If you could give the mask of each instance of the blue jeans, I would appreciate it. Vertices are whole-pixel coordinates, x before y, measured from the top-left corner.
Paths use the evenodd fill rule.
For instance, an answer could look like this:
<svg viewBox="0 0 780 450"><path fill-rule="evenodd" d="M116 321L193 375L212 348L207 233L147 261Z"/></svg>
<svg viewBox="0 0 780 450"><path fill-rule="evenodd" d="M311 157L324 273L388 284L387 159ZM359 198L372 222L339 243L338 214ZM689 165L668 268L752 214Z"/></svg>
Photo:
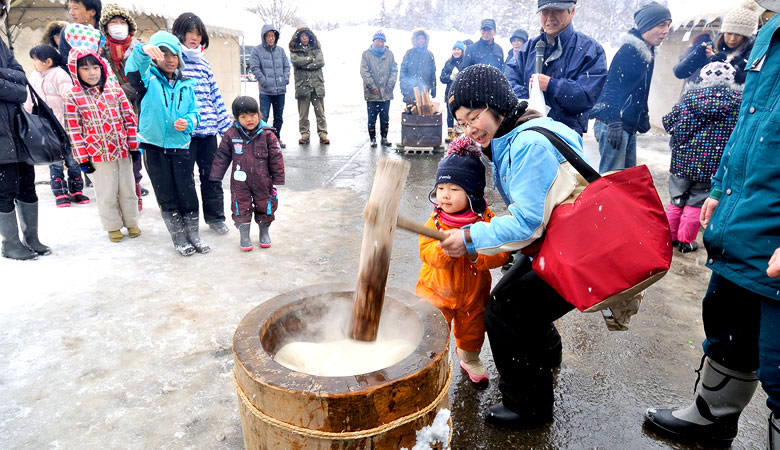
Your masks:
<svg viewBox="0 0 780 450"><path fill-rule="evenodd" d="M376 122L377 116L379 117L381 137L387 138L389 126L389 117L390 101L379 102L371 101L367 101L368 125L369 138L374 139L376 135Z"/></svg>
<svg viewBox="0 0 780 450"><path fill-rule="evenodd" d="M60 161L49 165L50 177L50 183L52 191L55 197L62 195L66 195L69 193L81 192L83 189L83 182L82 173L78 165L72 155L70 151L66 151L64 163ZM68 183L65 182L64 166L67 167Z"/></svg>
<svg viewBox="0 0 780 450"><path fill-rule="evenodd" d="M609 171L618 170L636 166L636 133L630 134L623 129L623 138L621 146L618 150L607 142L607 135L608 127L606 123L596 120L594 126L594 134L599 146L600 159L599 172L602 174Z"/></svg>
<svg viewBox="0 0 780 450"><path fill-rule="evenodd" d="M283 113L285 102L285 94L273 95L268 95L260 93L260 106L259 104L261 115L263 120L269 123L269 115L272 106L273 108L273 116L274 116L272 125L277 139L280 139L280 135L283 122Z"/></svg>
<svg viewBox="0 0 780 450"><path fill-rule="evenodd" d="M706 355L729 369L744 372L758 371L758 376L764 390L768 394L767 405L776 416L780 415L780 326L780 302L755 293L733 283L717 274L713 273L702 306L702 316L706 339L703 343L703 350Z"/></svg>

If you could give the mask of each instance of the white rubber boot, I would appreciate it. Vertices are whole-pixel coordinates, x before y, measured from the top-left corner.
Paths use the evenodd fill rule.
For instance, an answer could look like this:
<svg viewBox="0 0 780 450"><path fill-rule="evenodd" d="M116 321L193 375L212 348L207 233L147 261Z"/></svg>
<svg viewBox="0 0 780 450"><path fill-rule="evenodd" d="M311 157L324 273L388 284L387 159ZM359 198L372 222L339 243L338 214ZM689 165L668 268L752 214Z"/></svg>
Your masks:
<svg viewBox="0 0 780 450"><path fill-rule="evenodd" d="M488 382L489 378L487 370L479 357L480 352L468 352L456 347L456 352L461 360L460 365L467 373L470 380L474 383Z"/></svg>

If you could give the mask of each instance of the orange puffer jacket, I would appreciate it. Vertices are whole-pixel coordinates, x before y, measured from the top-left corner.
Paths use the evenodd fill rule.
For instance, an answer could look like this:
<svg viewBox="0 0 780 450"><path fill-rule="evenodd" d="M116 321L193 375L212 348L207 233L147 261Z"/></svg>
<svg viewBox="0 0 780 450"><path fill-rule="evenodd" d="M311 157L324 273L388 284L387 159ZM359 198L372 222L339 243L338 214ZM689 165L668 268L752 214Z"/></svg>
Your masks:
<svg viewBox="0 0 780 450"><path fill-rule="evenodd" d="M426 299L439 308L457 309L464 308L476 302L488 303L492 279L489 269L500 267L509 261L510 253L500 253L488 256L480 254L476 262L472 263L468 256L452 258L444 254L438 245L438 241L421 235L419 241L422 264L416 289L416 295ZM487 223L495 216L488 207L483 215ZM433 216L426 223L427 227L435 229ZM446 225L441 223L441 230L451 229Z"/></svg>

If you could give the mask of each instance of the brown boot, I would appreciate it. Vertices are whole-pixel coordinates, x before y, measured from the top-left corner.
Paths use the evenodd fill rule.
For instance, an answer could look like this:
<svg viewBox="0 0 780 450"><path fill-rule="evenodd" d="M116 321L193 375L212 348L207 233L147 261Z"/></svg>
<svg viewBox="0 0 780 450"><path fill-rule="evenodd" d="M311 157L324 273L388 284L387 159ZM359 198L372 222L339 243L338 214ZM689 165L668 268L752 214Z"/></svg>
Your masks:
<svg viewBox="0 0 780 450"><path fill-rule="evenodd" d="M455 134L453 128L448 128L447 131L447 136L445 139L445 143L449 143L453 140L455 139Z"/></svg>

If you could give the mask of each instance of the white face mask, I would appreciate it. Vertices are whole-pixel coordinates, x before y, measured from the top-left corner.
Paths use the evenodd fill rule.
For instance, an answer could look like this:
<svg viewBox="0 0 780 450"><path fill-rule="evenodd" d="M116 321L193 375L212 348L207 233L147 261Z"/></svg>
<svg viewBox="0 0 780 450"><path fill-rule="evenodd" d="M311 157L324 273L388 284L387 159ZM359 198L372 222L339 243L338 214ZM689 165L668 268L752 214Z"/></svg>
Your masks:
<svg viewBox="0 0 780 450"><path fill-rule="evenodd" d="M200 45L193 49L191 49L183 45L182 46L182 52L188 59L195 60L199 60L203 53L203 49L201 45Z"/></svg>
<svg viewBox="0 0 780 450"><path fill-rule="evenodd" d="M122 40L126 39L129 33L128 26L123 24L114 24L108 26L109 35L114 39L118 40Z"/></svg>

